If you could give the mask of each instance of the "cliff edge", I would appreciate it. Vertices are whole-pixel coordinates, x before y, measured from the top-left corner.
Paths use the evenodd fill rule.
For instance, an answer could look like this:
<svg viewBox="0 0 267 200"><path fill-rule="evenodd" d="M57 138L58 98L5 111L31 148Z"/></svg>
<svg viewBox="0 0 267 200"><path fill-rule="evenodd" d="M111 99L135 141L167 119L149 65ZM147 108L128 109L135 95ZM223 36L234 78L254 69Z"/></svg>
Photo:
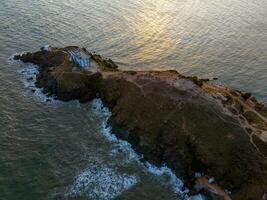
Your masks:
<svg viewBox="0 0 267 200"><path fill-rule="evenodd" d="M68 52L77 47L67 47L63 48L53 48L49 51L45 50L15 56L15 59L19 59L24 62L29 62L39 66L36 85L49 95L53 95L64 101L76 99L85 102L99 96L112 112L109 122L115 134L122 139L129 141L137 152L144 155L144 159L157 165L166 164L179 176L183 178L194 191L193 186L197 183L193 175L197 171L216 178L217 184L232 192L229 198L227 193L215 191L216 197L208 197L215 199L224 199L231 198L235 200L257 200L266 199L267 193L267 108L248 93L244 93L211 83L212 82L194 77L186 77L173 70L167 71L121 71L112 60L103 58L99 55L93 54L86 51L92 60L92 68L88 70L80 70L75 63L70 60ZM213 189L202 184L201 191Z"/></svg>

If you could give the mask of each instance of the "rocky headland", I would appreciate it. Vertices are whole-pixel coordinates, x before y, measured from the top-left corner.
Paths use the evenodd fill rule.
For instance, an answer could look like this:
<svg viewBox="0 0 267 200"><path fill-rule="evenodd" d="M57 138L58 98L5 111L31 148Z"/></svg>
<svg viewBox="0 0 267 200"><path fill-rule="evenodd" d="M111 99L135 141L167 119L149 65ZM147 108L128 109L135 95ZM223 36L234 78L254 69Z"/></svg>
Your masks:
<svg viewBox="0 0 267 200"><path fill-rule="evenodd" d="M39 73L37 79L36 86L42 88L47 95L54 95L59 99L65 101L77 99L84 103L97 97L101 98L105 105L113 112L109 121L114 133L120 138L128 141L138 153L143 155L144 159L158 166L165 164L173 170L178 176L183 178L193 193L200 192L205 194L208 199L260 200L267 199L267 107L260 103L250 94L234 90L215 84L211 81L194 77L186 77L173 70L165 71L127 71L119 70L117 65L112 60L103 58L99 55L93 54L86 51L93 61L91 69L87 70L81 70L70 59L68 51L77 47L67 47L63 48L53 48L48 51L44 49L33 53L27 53L15 56L15 59L19 59L24 62L29 62L39 66ZM194 177L195 172L200 172L216 179L217 184L210 184L205 177ZM222 188L232 192L229 196Z"/></svg>

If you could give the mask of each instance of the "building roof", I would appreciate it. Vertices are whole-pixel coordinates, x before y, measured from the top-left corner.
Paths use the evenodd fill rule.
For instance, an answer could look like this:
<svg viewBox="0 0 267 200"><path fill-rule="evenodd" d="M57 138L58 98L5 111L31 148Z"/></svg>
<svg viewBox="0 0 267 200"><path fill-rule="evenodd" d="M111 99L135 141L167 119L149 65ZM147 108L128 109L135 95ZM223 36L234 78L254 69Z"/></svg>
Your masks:
<svg viewBox="0 0 267 200"><path fill-rule="evenodd" d="M90 67L90 59L89 55L81 50L82 49L77 48L71 51L70 52L70 56L73 62L80 66L83 69L89 67Z"/></svg>

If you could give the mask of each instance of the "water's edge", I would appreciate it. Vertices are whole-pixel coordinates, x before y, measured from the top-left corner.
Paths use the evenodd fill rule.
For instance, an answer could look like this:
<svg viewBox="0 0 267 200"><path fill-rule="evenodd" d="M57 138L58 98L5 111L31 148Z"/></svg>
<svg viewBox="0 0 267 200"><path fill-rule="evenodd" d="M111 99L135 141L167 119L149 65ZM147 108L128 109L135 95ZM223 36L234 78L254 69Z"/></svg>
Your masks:
<svg viewBox="0 0 267 200"><path fill-rule="evenodd" d="M107 200L112 199L120 195L123 191L131 188L139 182L139 178L133 175L120 174L118 175L110 168L104 168L100 169L100 172L94 171L100 166L90 166L81 173L76 176L72 185L70 185L66 192L65 197L67 199L81 196L85 194L89 197L93 199ZM111 113L108 108L104 106L101 99L94 99L89 103L93 110L94 114L104 117L102 124L101 132L108 142L115 143L114 148L122 149L127 154L128 160L127 162L135 162L143 169L145 173L149 173L155 176L167 176L168 185L175 194L182 200L201 200L206 197L200 195L189 196L189 191L185 186L182 180L177 177L172 171L172 170L165 165L158 167L148 162L143 162L142 155L138 155L133 149L131 145L126 141L117 138L115 134L112 133L111 128L108 124L108 120L111 115ZM36 78L38 74L38 66L30 63L23 63L17 60L14 60L14 56L19 54L15 53L8 59L8 63L12 65L22 65L23 67L18 71L22 76L22 81L25 88L29 91L29 95L33 95L36 100L48 104L63 105L67 103L58 100L52 96L48 96L43 93L42 89L35 86ZM111 189L100 190L96 188L92 189L92 185L96 178L104 187L110 186ZM108 176L119 185L112 185L112 181L107 185ZM115 149L113 152L118 153ZM78 101L75 103L75 104L79 103Z"/></svg>

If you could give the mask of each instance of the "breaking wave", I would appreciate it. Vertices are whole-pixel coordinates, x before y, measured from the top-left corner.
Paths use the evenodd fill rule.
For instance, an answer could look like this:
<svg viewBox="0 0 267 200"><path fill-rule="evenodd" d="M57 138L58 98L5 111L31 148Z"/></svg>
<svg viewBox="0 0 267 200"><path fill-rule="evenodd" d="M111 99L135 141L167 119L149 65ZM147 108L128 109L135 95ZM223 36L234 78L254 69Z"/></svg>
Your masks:
<svg viewBox="0 0 267 200"><path fill-rule="evenodd" d="M140 161L142 157L135 152L131 145L131 144L126 141L117 138L115 134L113 134L110 126L108 126L107 122L109 118L111 115L111 113L108 108L104 106L102 101L100 100L102 99L94 99L91 103L92 110L94 114L104 116L104 118L102 124L102 130L101 132L105 137L108 141L113 143L113 147L110 154L114 154L118 153L118 149L120 149L126 155L125 160L126 163L133 162L137 162L138 164L142 169L142 170L151 174L158 177L164 177L164 181L166 181L167 182L161 184L167 185L165 184L167 184L171 187L172 191L177 194L180 198L189 200L190 198L188 195L189 190L185 188L183 181L176 176L172 171L171 169L166 166L158 167L155 166L147 162L144 163Z"/></svg>
<svg viewBox="0 0 267 200"><path fill-rule="evenodd" d="M88 167L75 177L73 183L69 186L65 195L66 199L75 197L86 196L95 200L109 200L113 199L121 194L125 191L130 189L136 185L140 179L137 174L132 175L125 173L119 173L114 167L99 165L101 164L90 164ZM188 196L188 189L185 188L183 181L176 176L172 171L172 170L165 166L157 167L147 162L141 162L142 156L137 154L132 147L131 144L126 141L118 139L112 132L111 127L106 123L111 115L111 113L108 108L104 106L102 100L96 98L89 103L91 114L102 118L102 122L100 132L105 139L112 144L112 149L108 152L110 156L116 156L119 152L124 154L124 158L122 162L129 163L135 163L146 173L160 178L161 184L165 186L168 185L176 195L182 199L189 200L194 198ZM44 94L42 89L36 87L35 85L39 67L30 63L25 64L14 59L14 55L9 58L9 63L18 65L19 64L22 68L17 71L22 75L22 81L26 89L39 101L55 105L63 105L67 104L55 98L55 97ZM70 103L79 107L79 101L74 101Z"/></svg>
<svg viewBox="0 0 267 200"><path fill-rule="evenodd" d="M40 102L44 102L48 104L60 106L61 105L71 105L76 107L80 107L80 105L79 101L71 101L67 103L64 102L59 100L54 96L48 96L48 95L44 93L42 88L39 88L35 85L37 78L38 73L39 75L38 66L31 63L24 63L19 60L16 60L13 58L17 55L22 55L26 52L22 52L20 53L16 53L11 56L8 60L8 63L12 65L16 65L21 67L18 71L18 72L21 76L21 82L22 80L24 86L27 90L27 92L33 94L33 96L36 100Z"/></svg>
<svg viewBox="0 0 267 200"><path fill-rule="evenodd" d="M91 165L86 170L77 176L74 182L65 196L67 197L77 197L85 195L95 200L109 200L114 198L119 195L124 191L129 189L135 185L138 181L138 177L131 175L125 174L121 174L117 172L112 168L104 167L100 165Z"/></svg>

